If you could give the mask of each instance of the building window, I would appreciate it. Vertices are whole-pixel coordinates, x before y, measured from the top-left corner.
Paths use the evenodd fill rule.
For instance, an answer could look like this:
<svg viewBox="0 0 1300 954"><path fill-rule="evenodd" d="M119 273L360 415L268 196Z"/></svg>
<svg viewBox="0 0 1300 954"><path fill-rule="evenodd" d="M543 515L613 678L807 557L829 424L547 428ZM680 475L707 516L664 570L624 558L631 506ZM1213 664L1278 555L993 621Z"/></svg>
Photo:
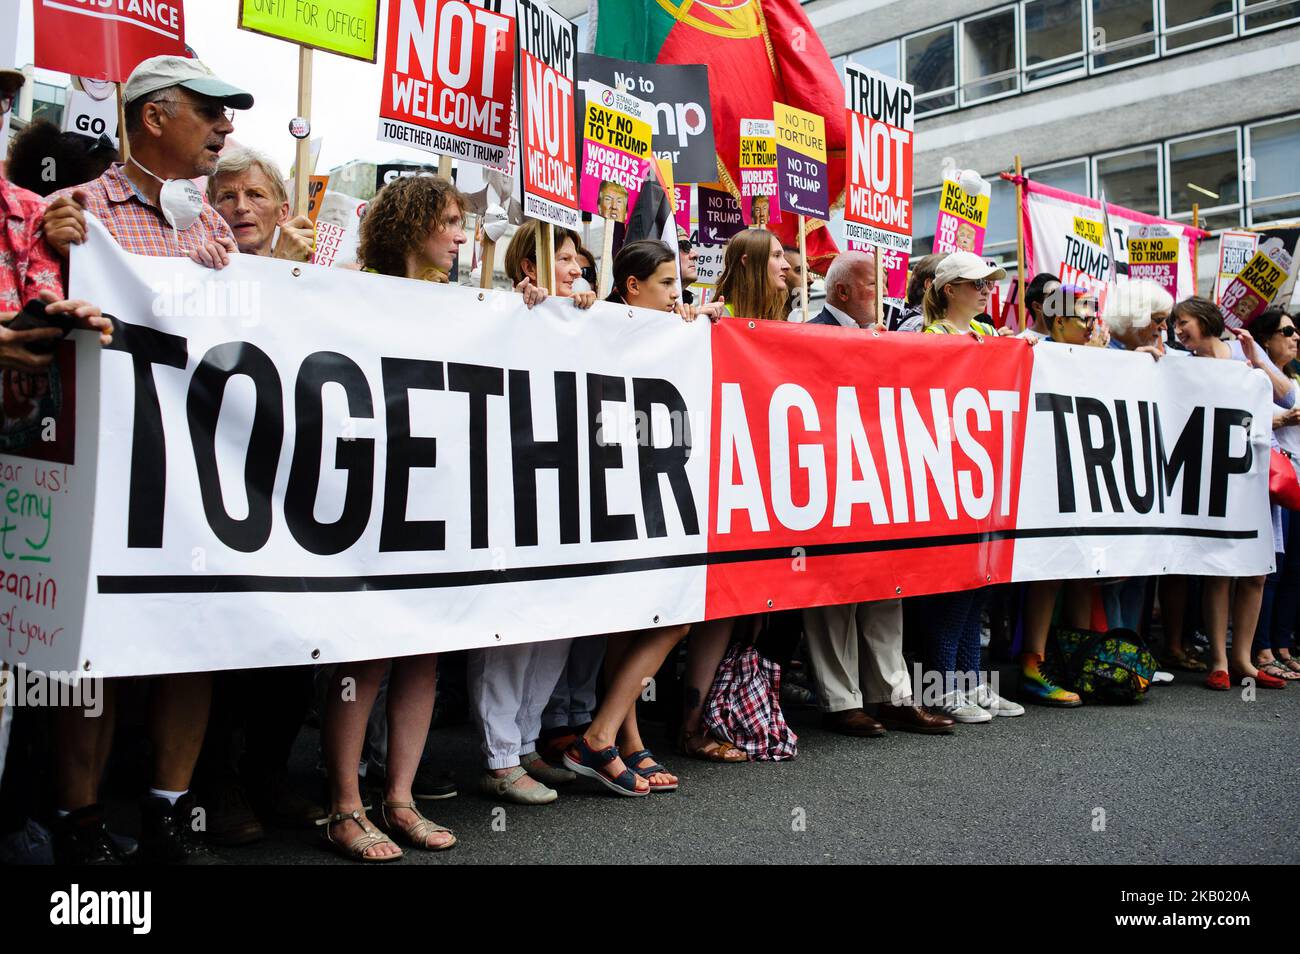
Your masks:
<svg viewBox="0 0 1300 954"><path fill-rule="evenodd" d="M1022 5L1024 82L1028 85L1063 79L1082 73L1085 67L1084 14L1081 0L1028 0Z"/></svg>
<svg viewBox="0 0 1300 954"><path fill-rule="evenodd" d="M1166 206L1172 218L1189 218L1192 204L1200 205L1203 227L1213 230L1241 226L1241 207L1239 130L1235 128L1166 142L1166 160L1168 164Z"/></svg>
<svg viewBox="0 0 1300 954"><path fill-rule="evenodd" d="M1105 70L1151 58L1156 55L1156 33L1155 0L1089 0L1091 11L1089 44L1093 70Z"/></svg>
<svg viewBox="0 0 1300 954"><path fill-rule="evenodd" d="M1236 32L1235 0L1179 0L1172 2L1166 1L1163 6L1164 51L1190 48L1234 36Z"/></svg>
<svg viewBox="0 0 1300 954"><path fill-rule="evenodd" d="M913 202L913 238L911 258L915 259L932 253L939 208L939 189L915 192Z"/></svg>
<svg viewBox="0 0 1300 954"><path fill-rule="evenodd" d="M963 105L1017 92L1019 87L1019 76L1016 52L1016 8L1008 7L990 14L961 21L961 39L962 101Z"/></svg>
<svg viewBox="0 0 1300 954"><path fill-rule="evenodd" d="M1037 183L1083 196L1091 195L1089 186L1088 165L1087 160L1077 160L1028 170L1027 176Z"/></svg>
<svg viewBox="0 0 1300 954"><path fill-rule="evenodd" d="M1161 215L1160 162L1160 146L1151 146L1095 158L1094 179L1099 193L1104 188L1108 202L1155 216Z"/></svg>
<svg viewBox="0 0 1300 954"><path fill-rule="evenodd" d="M900 78L899 59L899 45L897 41L891 41L879 45L854 52L848 58L853 62L866 68L896 79Z"/></svg>
<svg viewBox="0 0 1300 954"><path fill-rule="evenodd" d="M917 116L956 106L955 81L955 24L949 24L940 28L904 38L905 62L905 81L914 86Z"/></svg>
<svg viewBox="0 0 1300 954"><path fill-rule="evenodd" d="M583 52L587 52L589 13L584 13L574 17L570 20L577 26L577 49Z"/></svg>
<svg viewBox="0 0 1300 954"><path fill-rule="evenodd" d="M1243 13L1241 29L1245 32L1267 29L1300 19L1300 2L1281 2L1281 0L1242 0L1241 4Z"/></svg>
<svg viewBox="0 0 1300 954"><path fill-rule="evenodd" d="M1250 225L1300 217L1300 168L1295 159L1300 153L1300 115L1284 119L1248 126L1246 130L1246 146L1249 159L1246 165L1246 177L1250 206Z"/></svg>

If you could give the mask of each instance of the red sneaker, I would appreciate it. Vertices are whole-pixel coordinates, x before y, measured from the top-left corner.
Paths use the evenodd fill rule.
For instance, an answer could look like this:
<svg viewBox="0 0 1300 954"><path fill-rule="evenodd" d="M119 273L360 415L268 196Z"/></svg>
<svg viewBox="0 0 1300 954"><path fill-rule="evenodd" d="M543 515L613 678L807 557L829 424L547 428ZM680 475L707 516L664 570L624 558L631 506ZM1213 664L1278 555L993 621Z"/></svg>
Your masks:
<svg viewBox="0 0 1300 954"><path fill-rule="evenodd" d="M1226 691L1231 688L1231 682L1227 670L1213 670L1206 678L1204 682L1205 687L1213 690Z"/></svg>

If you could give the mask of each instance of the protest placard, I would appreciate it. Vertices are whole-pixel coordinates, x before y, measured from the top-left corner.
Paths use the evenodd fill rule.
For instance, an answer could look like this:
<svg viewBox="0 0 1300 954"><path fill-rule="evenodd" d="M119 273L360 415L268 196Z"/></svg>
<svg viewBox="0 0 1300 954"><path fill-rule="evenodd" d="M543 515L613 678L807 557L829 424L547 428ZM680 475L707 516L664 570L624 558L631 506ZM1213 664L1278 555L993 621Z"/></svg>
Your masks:
<svg viewBox="0 0 1300 954"><path fill-rule="evenodd" d="M238 28L293 42L299 46L326 51L372 63L376 61L379 11L379 0L312 0L306 3L299 0L240 0ZM411 0L402 0L389 6L411 6Z"/></svg>
<svg viewBox="0 0 1300 954"><path fill-rule="evenodd" d="M825 220L829 217L829 192L825 124L824 117L774 101L773 106L776 149L776 167L780 208L794 214Z"/></svg>
<svg viewBox="0 0 1300 954"><path fill-rule="evenodd" d="M1154 281L1177 300L1178 294L1178 275L1179 239L1168 228L1158 225L1140 225L1130 229L1128 243L1128 274L1131 279L1144 279Z"/></svg>
<svg viewBox="0 0 1300 954"><path fill-rule="evenodd" d="M510 117L515 50L514 0L424 0L417 2L390 2L377 138L476 163L499 166L505 163L510 142Z"/></svg>
<svg viewBox="0 0 1300 954"><path fill-rule="evenodd" d="M621 90L650 104L653 152L656 157L671 160L678 182L688 183L717 181L717 170L709 91L708 67L701 65L677 65L636 62L580 52L577 65L580 90L585 90L591 82Z"/></svg>
<svg viewBox="0 0 1300 954"><path fill-rule="evenodd" d="M538 0L517 0L519 85L518 120L523 133L520 139L520 199L524 215L574 230L580 225L574 108L577 35L576 26Z"/></svg>
<svg viewBox="0 0 1300 954"><path fill-rule="evenodd" d="M586 90L582 169L580 183L580 208L604 219L626 224L629 211L634 208L643 183L649 174L651 157L650 107L647 103L619 90L593 82Z"/></svg>
<svg viewBox="0 0 1300 954"><path fill-rule="evenodd" d="M330 177L326 175L313 175L309 177L307 214L312 223L315 224L319 215Z"/></svg>
<svg viewBox="0 0 1300 954"><path fill-rule="evenodd" d="M692 222L692 211L691 206L693 185L677 183L674 186L674 215L679 235L689 236L693 233Z"/></svg>
<svg viewBox="0 0 1300 954"><path fill-rule="evenodd" d="M1262 244L1251 258L1225 289L1219 307L1226 325L1231 328L1247 327L1270 306L1286 281L1292 265L1292 258L1279 239L1270 239Z"/></svg>
<svg viewBox="0 0 1300 954"><path fill-rule="evenodd" d="M104 135L108 137L116 147L118 143L118 116L115 98L97 99L80 90L70 89L68 96L68 100L64 107L62 129L66 132L74 132L94 138Z"/></svg>
<svg viewBox="0 0 1300 954"><path fill-rule="evenodd" d="M328 267L334 264L342 247L346 229L338 225L328 222L316 222L316 246L311 257L310 263Z"/></svg>
<svg viewBox="0 0 1300 954"><path fill-rule="evenodd" d="M740 126L739 157L741 208L745 225L758 228L766 228L768 224L780 222L781 212L777 191L775 124L770 120L742 119Z"/></svg>
<svg viewBox="0 0 1300 954"><path fill-rule="evenodd" d="M1258 247L1260 236L1255 232L1227 230L1220 235L1219 255L1213 294L1215 303L1220 304L1223 293L1254 254Z"/></svg>
<svg viewBox="0 0 1300 954"><path fill-rule="evenodd" d="M946 174L940 194L940 202L933 247L933 253L949 253L960 249L982 255L991 199L991 184L978 177L978 189L973 194L967 190L974 183L962 181L963 173L959 170L949 170Z"/></svg>
<svg viewBox="0 0 1300 954"><path fill-rule="evenodd" d="M912 240L914 99L912 86L848 62L845 67L846 119L848 178L845 211L845 235L865 243L910 252Z"/></svg>
<svg viewBox="0 0 1300 954"><path fill-rule="evenodd" d="M726 191L699 186L697 190L699 214L699 233L701 242L710 245L723 245L746 227L743 221L740 206L735 197Z"/></svg>
<svg viewBox="0 0 1300 954"><path fill-rule="evenodd" d="M36 0L31 6L34 16L34 64L42 68L117 83L125 82L134 68L144 60L157 55L186 56L183 0L159 0L155 3L112 4L114 12L103 11L103 2L55 2Z"/></svg>

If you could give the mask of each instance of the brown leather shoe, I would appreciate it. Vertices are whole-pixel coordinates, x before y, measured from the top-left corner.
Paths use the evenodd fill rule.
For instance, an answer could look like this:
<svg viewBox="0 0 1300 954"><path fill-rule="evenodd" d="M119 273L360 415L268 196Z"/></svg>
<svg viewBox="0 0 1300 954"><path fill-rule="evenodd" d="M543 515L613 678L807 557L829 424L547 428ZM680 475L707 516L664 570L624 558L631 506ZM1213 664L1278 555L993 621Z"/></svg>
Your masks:
<svg viewBox="0 0 1300 954"><path fill-rule="evenodd" d="M884 726L860 709L852 709L823 715L823 725L827 730L841 734L856 737L876 737L884 735L886 731Z"/></svg>
<svg viewBox="0 0 1300 954"><path fill-rule="evenodd" d="M924 734L950 734L954 732L955 720L945 715L933 713L917 706L881 704L877 711L877 720L889 729Z"/></svg>

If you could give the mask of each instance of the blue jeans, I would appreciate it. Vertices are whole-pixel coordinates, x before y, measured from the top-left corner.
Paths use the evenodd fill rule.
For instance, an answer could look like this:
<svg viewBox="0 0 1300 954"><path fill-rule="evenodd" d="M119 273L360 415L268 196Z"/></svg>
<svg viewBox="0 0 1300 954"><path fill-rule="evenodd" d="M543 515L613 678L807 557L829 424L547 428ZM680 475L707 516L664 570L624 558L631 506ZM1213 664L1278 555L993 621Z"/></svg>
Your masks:
<svg viewBox="0 0 1300 954"><path fill-rule="evenodd" d="M1281 510L1286 552L1276 554L1277 570L1266 578L1260 613L1252 649L1257 654L1264 650L1288 649L1295 629L1297 612L1300 607L1300 519L1296 519L1288 509Z"/></svg>

